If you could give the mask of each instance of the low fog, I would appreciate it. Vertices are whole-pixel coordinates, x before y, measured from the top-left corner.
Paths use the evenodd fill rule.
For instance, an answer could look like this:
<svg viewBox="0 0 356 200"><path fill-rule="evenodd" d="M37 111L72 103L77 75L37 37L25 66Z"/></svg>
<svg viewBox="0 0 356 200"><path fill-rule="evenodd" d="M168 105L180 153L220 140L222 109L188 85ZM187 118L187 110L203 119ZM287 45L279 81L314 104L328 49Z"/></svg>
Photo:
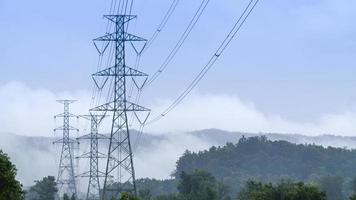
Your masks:
<svg viewBox="0 0 356 200"><path fill-rule="evenodd" d="M138 178L144 178L146 177L160 179L169 179L172 172L174 171L176 162L186 149L195 152L207 149L214 145L219 146L223 145L227 142L237 143L239 138L243 135L247 137L259 135L265 135L272 140L286 140L298 144L313 143L328 146L355 148L356 141L356 137L346 137L325 135L316 137L291 134L263 134L261 133L257 134L222 131L215 129L175 134L166 134L165 135L144 133L140 138L136 131L132 131L132 139L134 144L134 162ZM37 137L19 136L14 134L4 133L0 133L3 137L0 141L0 148L10 155L11 159L18 168L18 177L25 187L32 185L34 180L38 180L45 176L52 175L57 176L58 160L60 146L51 144L56 139L53 137ZM88 160L81 160L77 169L77 174L88 170ZM81 152L75 151L76 156L88 150L89 144L85 142L81 142ZM105 143L101 143L101 152L105 154ZM80 183L81 188L87 183L83 179ZM102 165L105 160L101 160Z"/></svg>
<svg viewBox="0 0 356 200"><path fill-rule="evenodd" d="M186 149L197 151L209 148L214 144L189 134L180 134L178 135L154 136L145 135L141 136L139 141L140 145L135 145L134 158L137 175L140 178L148 177L160 179L167 179L174 170L177 159L183 154ZM56 176L58 167L58 158L60 151L60 145L52 145L55 138L18 136L13 134L1 133L2 137L0 141L0 149L9 154L13 163L18 167L18 178L24 186L31 186L35 180L38 180L45 176L51 175ZM88 170L88 160L83 159L79 161L79 167L76 173L81 173ZM89 144L85 142L80 142L81 151L73 151L77 156L85 151L89 150ZM106 143L101 143L101 152L106 153L103 147ZM100 160L103 165L105 160ZM136 136L134 143L138 141Z"/></svg>

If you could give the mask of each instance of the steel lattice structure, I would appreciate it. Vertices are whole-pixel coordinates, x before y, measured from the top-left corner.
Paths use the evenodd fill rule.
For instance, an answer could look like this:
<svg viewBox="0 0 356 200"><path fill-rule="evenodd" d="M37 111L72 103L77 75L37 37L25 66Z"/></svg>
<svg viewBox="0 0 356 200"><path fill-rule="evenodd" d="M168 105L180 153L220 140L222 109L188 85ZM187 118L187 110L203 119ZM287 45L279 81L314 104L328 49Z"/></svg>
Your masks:
<svg viewBox="0 0 356 200"><path fill-rule="evenodd" d="M90 120L91 130L89 134L80 137L76 139L81 140L90 140L90 148L89 152L85 153L77 158L84 158L89 159L89 171L83 173L77 176L80 177L85 177L89 178L88 187L87 189L86 200L100 200L100 178L105 177L105 173L99 171L99 158L106 158L106 156L99 152L99 140L104 139L108 139L106 136L99 134L98 129L101 121L104 116L102 115L96 115L90 114L92 115L84 115L80 117Z"/></svg>
<svg viewBox="0 0 356 200"><path fill-rule="evenodd" d="M111 132L109 140L108 159L107 158L104 183L102 195L102 199L114 197L114 198L118 198L123 191L136 194L135 174L133 160L128 121L128 112L150 111L150 110L136 104L128 101L126 97L127 77L145 77L147 80L147 74L141 72L135 69L128 67L125 62L125 43L139 41L146 42L145 39L135 36L126 32L128 26L128 22L137 17L132 15L105 15L104 17L116 26L113 33L109 33L102 37L93 40L96 42L114 43L115 51L115 62L114 66L108 68L93 74L93 78L104 77L110 77L114 79L113 84L113 92L114 92L112 101L97 107L90 110L93 112L112 112L112 117Z"/></svg>
<svg viewBox="0 0 356 200"><path fill-rule="evenodd" d="M70 138L70 131L80 131L76 128L70 126L70 118L77 117L69 112L69 105L75 102L75 100L58 100L57 102L64 104L64 112L55 116L55 118L63 118L63 125L59 127L54 129L54 131L63 131L63 135L62 139L55 141L54 144L62 144L61 157L60 155L59 169L57 179L57 183L60 195L66 194L77 197L77 189L75 176L74 169L74 160L73 149L75 144L78 144L76 140Z"/></svg>

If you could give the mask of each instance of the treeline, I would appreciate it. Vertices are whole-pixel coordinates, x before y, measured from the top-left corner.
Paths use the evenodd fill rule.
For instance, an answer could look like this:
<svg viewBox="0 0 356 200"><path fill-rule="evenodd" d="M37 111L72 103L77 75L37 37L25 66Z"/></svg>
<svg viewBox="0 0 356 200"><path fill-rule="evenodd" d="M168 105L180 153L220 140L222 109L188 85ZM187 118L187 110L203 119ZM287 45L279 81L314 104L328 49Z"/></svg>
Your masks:
<svg viewBox="0 0 356 200"><path fill-rule="evenodd" d="M201 169L210 173L220 182L228 186L231 196L235 196L245 188L246 182L253 180L266 184L270 183L277 184L282 180L289 180L297 182L302 182L318 186L321 190L326 192L328 199L333 200L339 200L348 199L356 190L356 180L353 179L356 175L356 150L352 150L331 147L325 148L314 144L300 145L293 144L285 141L270 141L265 137L261 137L241 138L236 144L228 143L222 147L212 147L208 150L196 153L188 151L177 161L177 166L174 175L175 179L162 182L156 180L146 179L138 181L138 188L145 189L149 189L153 195L160 195L166 193L178 192L176 186L178 183L179 176L182 172L189 173L193 173L197 169Z"/></svg>
<svg viewBox="0 0 356 200"><path fill-rule="evenodd" d="M230 192L234 185L227 185L219 181L208 172L201 170L195 170L191 173L181 172L180 176L177 179L177 192L164 195L153 195L150 190L140 190L139 193L138 198L127 198L127 200L131 199L142 200L348 200L356 200L356 189L354 188L353 194L348 197L344 196L343 195L341 190L334 178L328 177L320 184L316 183L310 183L296 182L289 180L282 180L276 183L263 183L252 179L246 182L241 190L236 195ZM327 188L327 190L323 190L322 187Z"/></svg>
<svg viewBox="0 0 356 200"><path fill-rule="evenodd" d="M248 181L245 186L236 196L232 196L229 191L230 187L218 181L208 172L200 170L194 170L194 172L190 174L183 172L180 174L177 188L178 192L167 195L161 195L154 197L147 191L139 193L139 199L144 200L326 200L327 198L325 192L322 192L317 186L310 184L305 184L301 182L297 183L294 183L290 181L283 181L275 185L270 183L268 184L263 184L259 182L252 181Z"/></svg>
<svg viewBox="0 0 356 200"><path fill-rule="evenodd" d="M208 172L201 170L194 170L194 173L189 174L182 172L178 178L177 192L171 194L154 196L151 194L149 190L140 190L138 197L133 197L135 196L126 193L121 198L121 200L327 200L326 193L322 191L316 186L312 184L305 184L301 182L296 183L289 181L283 181L277 184L265 184L253 181L248 181L243 189L235 196L230 196L229 187L218 181ZM349 199L353 200L354 196Z"/></svg>
<svg viewBox="0 0 356 200"><path fill-rule="evenodd" d="M321 146L313 145L298 145L283 141L270 141L265 137L261 137L241 138L237 144L228 143L225 147L212 147L208 150L195 153L187 151L178 161L175 176L177 176L182 172L192 172L196 169L203 169L209 172L219 180L228 185L234 186L234 192L242 191L241 190L249 179L254 179L263 182L271 182L276 183L281 180L289 180L300 181L310 183L323 183L321 186L330 187L326 182L335 182L334 187L341 187L342 193L345 195L352 193L352 185L353 179L356 175L356 150L349 150L341 148L335 148L331 147L325 148Z"/></svg>

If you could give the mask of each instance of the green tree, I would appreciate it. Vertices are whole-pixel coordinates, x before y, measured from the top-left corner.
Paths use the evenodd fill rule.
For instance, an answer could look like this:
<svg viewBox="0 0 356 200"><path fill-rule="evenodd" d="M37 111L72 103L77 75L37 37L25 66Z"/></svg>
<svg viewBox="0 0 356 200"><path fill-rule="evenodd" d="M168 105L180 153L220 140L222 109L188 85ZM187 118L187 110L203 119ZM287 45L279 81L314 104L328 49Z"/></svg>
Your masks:
<svg viewBox="0 0 356 200"><path fill-rule="evenodd" d="M129 193L123 193L121 196L120 200L140 200L140 199Z"/></svg>
<svg viewBox="0 0 356 200"><path fill-rule="evenodd" d="M230 200L229 191L228 187L222 183L217 181L211 174L203 170L195 170L189 174L184 172L184 171L180 173L177 189L178 189L178 193L171 194L167 195L159 195L152 199L157 200Z"/></svg>
<svg viewBox="0 0 356 200"><path fill-rule="evenodd" d="M199 170L195 170L192 174L188 174L184 172L182 172L180 176L180 180L178 186L178 190L183 197L188 200L204 200L208 199L211 200L218 200L217 182L215 178L209 173L205 171Z"/></svg>
<svg viewBox="0 0 356 200"><path fill-rule="evenodd" d="M303 184L305 183L301 183L282 182L276 186L272 185L271 183L267 184L263 184L258 182L248 181L245 188L240 192L238 196L238 200L327 200L325 193L321 192L316 186L308 185Z"/></svg>
<svg viewBox="0 0 356 200"><path fill-rule="evenodd" d="M12 164L8 155L4 153L0 150L0 200L20 200L24 199L24 193L22 189L22 186L19 181L16 180L17 169L16 169L15 165Z"/></svg>
<svg viewBox="0 0 356 200"><path fill-rule="evenodd" d="M230 188L226 185L220 182L218 182L217 185L217 190L218 194L217 192L218 198L220 200L231 200L231 198L229 194L230 194Z"/></svg>
<svg viewBox="0 0 356 200"><path fill-rule="evenodd" d="M172 194L168 195L161 195L154 198L154 200L185 200L184 197L181 196L177 194Z"/></svg>
<svg viewBox="0 0 356 200"><path fill-rule="evenodd" d="M353 195L356 195L356 177L354 177L351 184L351 187Z"/></svg>
<svg viewBox="0 0 356 200"><path fill-rule="evenodd" d="M67 195L69 194L64 194L63 196L63 200L70 200L69 196Z"/></svg>
<svg viewBox="0 0 356 200"><path fill-rule="evenodd" d="M146 189L141 189L143 190L139 190L139 196L141 200L150 200L152 199L152 195L150 190Z"/></svg>
<svg viewBox="0 0 356 200"><path fill-rule="evenodd" d="M284 189L281 191L279 188L280 193L280 197L281 196L285 195L285 199L288 200L307 200L305 199L314 200L327 200L326 195L323 191L322 193L319 188L315 186L311 185L305 185L304 183L300 182L298 183L283 183L278 186L278 187Z"/></svg>
<svg viewBox="0 0 356 200"><path fill-rule="evenodd" d="M54 200L56 195L58 191L56 182L55 181L55 177L51 176L47 176L49 177L45 177L41 180L39 180L35 181L35 185L30 188L29 193L30 198L28 199L35 200ZM69 200L69 198L67 194L68 199L66 200Z"/></svg>
<svg viewBox="0 0 356 200"><path fill-rule="evenodd" d="M343 178L342 178L338 176L324 176L326 177L322 177L319 182L321 190L325 191L327 196L328 200L338 200L345 199L345 198L342 191L343 189Z"/></svg>
<svg viewBox="0 0 356 200"><path fill-rule="evenodd" d="M277 198L276 192L273 187L272 184L265 184L265 185L259 182L252 181L248 181L246 184L245 188L240 192L238 196L238 200L273 200Z"/></svg>

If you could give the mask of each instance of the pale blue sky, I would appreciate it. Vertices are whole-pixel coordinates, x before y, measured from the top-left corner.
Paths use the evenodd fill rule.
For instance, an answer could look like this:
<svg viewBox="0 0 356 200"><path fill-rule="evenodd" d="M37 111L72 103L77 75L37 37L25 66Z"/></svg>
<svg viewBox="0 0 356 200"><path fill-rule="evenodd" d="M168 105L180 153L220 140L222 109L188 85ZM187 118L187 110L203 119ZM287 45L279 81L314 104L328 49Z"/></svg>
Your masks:
<svg viewBox="0 0 356 200"><path fill-rule="evenodd" d="M355 0L262 0L239 35L234 41L220 60L201 83L195 92L205 94L224 94L237 96L244 101L253 102L258 110L268 114L275 114L294 121L313 121L325 114L336 114L346 112L354 108L356 101L355 55L356 51ZM90 90L92 83L89 75L94 72L97 61L97 54L90 40L104 33L105 22L102 17L109 5L109 0L60 0L0 0L0 85L12 81L20 81L31 87L48 89L52 91L68 91L82 89ZM160 98L174 98L203 66L236 19L246 0L212 0L194 31L165 73L145 93L145 100ZM142 69L151 74L157 69L184 29L201 0L181 0L176 12L156 42L142 59ZM131 26L133 32L148 39L159 23L171 1L167 0L136 0L134 12L140 16Z"/></svg>

